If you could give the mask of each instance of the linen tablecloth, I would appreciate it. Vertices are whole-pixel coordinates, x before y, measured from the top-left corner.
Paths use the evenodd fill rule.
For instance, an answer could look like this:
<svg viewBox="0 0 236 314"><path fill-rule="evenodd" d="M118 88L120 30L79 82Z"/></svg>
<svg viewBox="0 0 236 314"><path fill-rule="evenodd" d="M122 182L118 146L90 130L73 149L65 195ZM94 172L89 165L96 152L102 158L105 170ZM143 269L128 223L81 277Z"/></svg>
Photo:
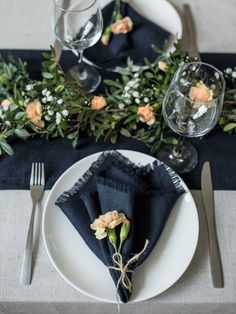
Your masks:
<svg viewBox="0 0 236 314"><path fill-rule="evenodd" d="M0 191L0 228L1 232L0 241L0 314L88 314L93 313L100 314L117 313L117 308L115 304L104 303L85 296L68 285L56 271L49 260L43 245L40 222L43 205L49 192L46 192L36 214L35 251L32 284L28 286L21 286L19 282L20 272L31 206L30 195L28 191L11 191ZM193 190L192 192L198 208L200 223L200 234L198 246L192 262L185 273L173 286L157 297L138 303L121 305L121 313L139 314L143 313L174 314L235 314L236 310L236 235L235 231L236 219L236 191L215 191L216 209L216 219L224 273L225 287L221 289L216 289L212 287L210 272L206 226L200 191Z"/></svg>

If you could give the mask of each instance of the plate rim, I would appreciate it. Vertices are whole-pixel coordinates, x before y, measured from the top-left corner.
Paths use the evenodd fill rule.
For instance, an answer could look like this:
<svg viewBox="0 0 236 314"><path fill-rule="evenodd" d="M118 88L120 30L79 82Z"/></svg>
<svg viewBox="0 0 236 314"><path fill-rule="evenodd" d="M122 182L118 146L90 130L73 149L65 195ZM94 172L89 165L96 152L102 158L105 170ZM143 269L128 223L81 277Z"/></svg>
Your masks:
<svg viewBox="0 0 236 314"><path fill-rule="evenodd" d="M97 157L104 152L108 152L117 151L121 153L123 152L138 153L142 155L150 157L154 160L159 160L152 156L145 153L133 150L123 149L114 150L110 150L100 151L89 155L77 161L64 171L54 184L48 195L43 207L42 222L42 227L41 227L44 246L48 257L53 266L56 270L59 275L64 279L64 281L76 290L85 295L89 297L103 302L110 303L116 303L118 300L110 300L100 297L98 297L93 294L83 290L77 286L66 277L63 273L58 267L54 261L47 244L45 232L44 228L45 226L45 218L48 205L50 198L53 194L54 191L60 183L64 176L65 176L70 172L72 168L76 167L80 162L85 160L90 157L97 155ZM186 271L190 265L195 254L199 239L199 217L196 204L192 195L190 191L185 183L181 177L176 173L180 180L184 188L188 194L194 207L196 214L196 228L197 234L193 251L185 268L179 275L177 279L157 294L153 294L148 297L138 298L140 299L129 300L128 304L129 303L136 303L144 301L152 298L161 294L172 287L183 275ZM147 164L151 162L150 160Z"/></svg>

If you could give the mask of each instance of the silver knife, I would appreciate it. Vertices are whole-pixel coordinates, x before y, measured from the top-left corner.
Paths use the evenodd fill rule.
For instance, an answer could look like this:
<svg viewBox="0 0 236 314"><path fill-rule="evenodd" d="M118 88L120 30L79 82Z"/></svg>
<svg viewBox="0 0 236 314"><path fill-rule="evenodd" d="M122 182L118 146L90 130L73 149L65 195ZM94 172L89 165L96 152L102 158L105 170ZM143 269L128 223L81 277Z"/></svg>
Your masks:
<svg viewBox="0 0 236 314"><path fill-rule="evenodd" d="M182 46L182 50L186 51L191 59L199 61L201 61L201 58L198 51L197 45L197 41L196 30L194 21L190 6L189 4L184 4L183 7L183 22L184 30Z"/></svg>
<svg viewBox="0 0 236 314"><path fill-rule="evenodd" d="M211 268L211 275L214 288L224 288L223 272L221 260L219 247L218 243L216 225L215 217L214 194L212 183L210 164L208 160L203 166L201 176L201 190L202 194L203 202L205 209L207 220L208 231L209 247L210 264Z"/></svg>

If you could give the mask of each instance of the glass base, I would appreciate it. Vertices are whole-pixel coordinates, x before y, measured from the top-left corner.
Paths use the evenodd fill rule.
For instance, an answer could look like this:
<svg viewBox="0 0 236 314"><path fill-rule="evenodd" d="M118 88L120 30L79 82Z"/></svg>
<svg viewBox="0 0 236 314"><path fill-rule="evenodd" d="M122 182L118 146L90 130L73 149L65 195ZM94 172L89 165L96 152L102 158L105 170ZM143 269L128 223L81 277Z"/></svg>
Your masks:
<svg viewBox="0 0 236 314"><path fill-rule="evenodd" d="M181 146L171 145L166 145L161 148L157 154L157 158L173 169L176 172L180 174L187 173L191 171L196 165L198 161L198 153L195 147L189 142L185 141Z"/></svg>
<svg viewBox="0 0 236 314"><path fill-rule="evenodd" d="M99 85L101 82L101 75L92 67L85 63L84 63L73 66L68 73L68 77L70 78L72 77L70 73L71 70L75 72L78 76L78 78L80 82L81 87L85 92L86 93L91 93L96 90Z"/></svg>

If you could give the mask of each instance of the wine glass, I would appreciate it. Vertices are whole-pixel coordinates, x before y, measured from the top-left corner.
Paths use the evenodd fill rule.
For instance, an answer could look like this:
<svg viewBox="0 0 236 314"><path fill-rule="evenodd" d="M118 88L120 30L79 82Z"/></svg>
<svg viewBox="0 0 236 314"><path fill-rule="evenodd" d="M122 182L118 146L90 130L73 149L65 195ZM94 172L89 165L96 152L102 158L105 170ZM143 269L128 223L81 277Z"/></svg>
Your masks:
<svg viewBox="0 0 236 314"><path fill-rule="evenodd" d="M82 62L83 52L86 49L94 45L98 41L101 36L103 28L103 22L101 10L98 0L54 0L54 29L56 37L63 45L71 50L78 58L78 64L72 68L77 72L81 86L85 92L92 92L97 88L101 81L101 77L96 70L87 64Z"/></svg>
<svg viewBox="0 0 236 314"><path fill-rule="evenodd" d="M172 130L181 136L186 137L201 137L213 129L219 119L223 104L225 85L225 81L222 72L211 65L201 62L186 63L179 67L174 76L164 98L162 110L165 121ZM177 173L185 173L191 171L197 163L198 159L198 153L194 146L183 139L176 145L168 145L163 147L158 154L158 158L174 169Z"/></svg>

